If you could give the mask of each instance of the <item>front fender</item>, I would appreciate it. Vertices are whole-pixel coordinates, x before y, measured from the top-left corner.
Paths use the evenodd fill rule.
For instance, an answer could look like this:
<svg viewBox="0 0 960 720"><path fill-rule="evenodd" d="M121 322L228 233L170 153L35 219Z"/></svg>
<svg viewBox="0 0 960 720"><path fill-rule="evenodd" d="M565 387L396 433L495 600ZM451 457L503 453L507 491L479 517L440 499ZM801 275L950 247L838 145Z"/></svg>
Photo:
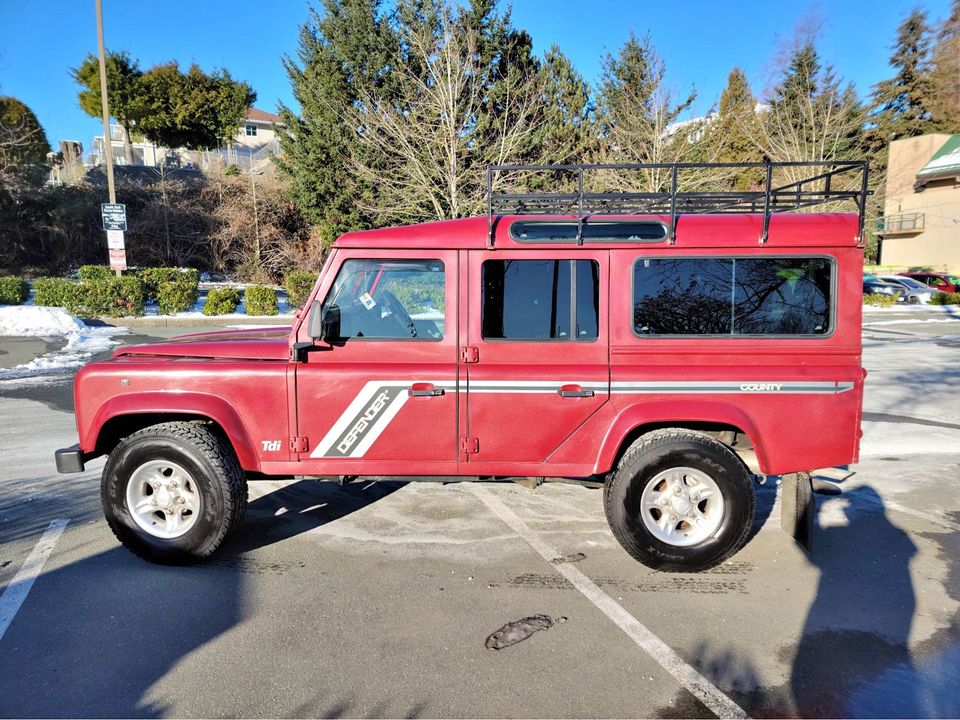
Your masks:
<svg viewBox="0 0 960 720"><path fill-rule="evenodd" d="M102 403L84 428L79 428L80 446L83 452L92 453L97 446L97 441L104 426L108 421L122 416L147 414L192 415L208 419L216 423L222 428L233 448L241 465L245 470L260 471L260 461L247 429L238 412L223 398L205 393L193 392L179 392L149 391L115 396Z"/></svg>
<svg viewBox="0 0 960 720"><path fill-rule="evenodd" d="M634 403L622 409L611 424L603 440L595 468L595 474L604 474L613 468L620 449L633 431L640 427L647 425L683 427L694 423L714 423L732 426L745 433L752 443L761 469L767 467L767 458L754 422L742 409L730 404L699 400L695 402L673 399Z"/></svg>

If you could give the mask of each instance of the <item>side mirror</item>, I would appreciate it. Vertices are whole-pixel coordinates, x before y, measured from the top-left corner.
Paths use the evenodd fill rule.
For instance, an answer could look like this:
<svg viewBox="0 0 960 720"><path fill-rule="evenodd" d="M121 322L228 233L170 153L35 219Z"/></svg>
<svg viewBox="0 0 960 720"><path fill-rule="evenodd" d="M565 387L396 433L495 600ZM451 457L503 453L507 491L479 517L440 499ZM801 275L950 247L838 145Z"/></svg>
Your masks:
<svg viewBox="0 0 960 720"><path fill-rule="evenodd" d="M340 334L340 308L336 305L331 305L324 310L320 302L315 300L311 305L310 313L308 321L308 329L309 335L312 339L329 341L338 338Z"/></svg>

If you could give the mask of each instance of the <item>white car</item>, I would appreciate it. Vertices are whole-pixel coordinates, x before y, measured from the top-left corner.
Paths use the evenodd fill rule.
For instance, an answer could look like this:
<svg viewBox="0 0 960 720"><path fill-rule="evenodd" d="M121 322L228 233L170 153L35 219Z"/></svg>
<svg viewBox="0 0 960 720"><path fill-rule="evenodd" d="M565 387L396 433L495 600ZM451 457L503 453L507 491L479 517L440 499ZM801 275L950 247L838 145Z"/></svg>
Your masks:
<svg viewBox="0 0 960 720"><path fill-rule="evenodd" d="M929 304L932 296L940 291L912 278L898 275L886 275L882 276L877 276L879 280L900 286L903 290L907 303L912 304Z"/></svg>

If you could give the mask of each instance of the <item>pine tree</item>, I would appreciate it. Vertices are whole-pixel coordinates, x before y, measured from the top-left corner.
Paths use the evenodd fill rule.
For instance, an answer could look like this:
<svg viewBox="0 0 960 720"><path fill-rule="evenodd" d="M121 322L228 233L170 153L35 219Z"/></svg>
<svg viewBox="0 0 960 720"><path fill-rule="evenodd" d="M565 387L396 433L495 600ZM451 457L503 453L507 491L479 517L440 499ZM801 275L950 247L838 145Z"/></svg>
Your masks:
<svg viewBox="0 0 960 720"><path fill-rule="evenodd" d="M596 132L593 120L593 106L590 94L590 87L557 45L553 45L545 54L537 79L539 106L536 122L536 133L533 139L540 162L558 164L585 162L595 152Z"/></svg>
<svg viewBox="0 0 960 720"><path fill-rule="evenodd" d="M133 164L134 160L131 136L136 122L144 114L140 82L143 74L137 60L131 58L127 52L107 52L105 61L108 89L109 111L123 131L123 141L125 160L127 164ZM100 83L99 62L97 56L89 53L79 67L71 70L72 76L82 88L78 95L80 107L91 117L100 118L102 113Z"/></svg>
<svg viewBox="0 0 960 720"><path fill-rule="evenodd" d="M709 127L708 142L716 146L716 162L759 162L763 159L755 141L756 131L756 100L752 93L746 75L736 66L729 74L727 84L720 97L718 112ZM755 187L763 178L762 171L747 168L734 172L728 183L734 188L744 190Z"/></svg>
<svg viewBox="0 0 960 720"><path fill-rule="evenodd" d="M931 129L931 115L928 104L931 95L929 71L930 47L930 31L924 10L915 9L900 23L889 64L897 71L894 76L875 85L871 97L871 106L868 120L872 126L866 136L867 149L880 160L885 160L886 148L891 140L919 135Z"/></svg>
<svg viewBox="0 0 960 720"><path fill-rule="evenodd" d="M280 105L280 114L288 130L279 136L283 155L277 162L280 172L289 179L291 199L312 222L317 223L322 237L328 243L341 233L367 224L367 216L356 201L370 189L362 185L349 170L348 162L357 147L357 133L349 118L350 110L359 99L362 87L383 88L390 82L390 65L396 51L397 40L381 10L382 0L322 0L322 13L311 7L310 17L300 30L298 49L294 57L284 56L283 64L292 84L293 94L300 107L299 115L287 106Z"/></svg>
<svg viewBox="0 0 960 720"><path fill-rule="evenodd" d="M929 96L927 104L930 111L932 129L942 132L960 133L960 0L953 0L951 12L938 31L932 54L932 64L929 80Z"/></svg>
<svg viewBox="0 0 960 720"><path fill-rule="evenodd" d="M604 60L598 113L604 156L613 162L665 163L683 160L696 146L689 142L689 131L670 132L679 116L692 105L696 97L694 90L677 100L666 84L666 67L648 35L640 39L632 35L616 55L608 54ZM640 174L618 174L614 177L597 179L627 189L661 192L669 182L669 170L653 170Z"/></svg>
<svg viewBox="0 0 960 720"><path fill-rule="evenodd" d="M38 166L44 164L50 148L45 132L31 109L18 99L11 97L0 97L0 176L20 173L31 166Z"/></svg>

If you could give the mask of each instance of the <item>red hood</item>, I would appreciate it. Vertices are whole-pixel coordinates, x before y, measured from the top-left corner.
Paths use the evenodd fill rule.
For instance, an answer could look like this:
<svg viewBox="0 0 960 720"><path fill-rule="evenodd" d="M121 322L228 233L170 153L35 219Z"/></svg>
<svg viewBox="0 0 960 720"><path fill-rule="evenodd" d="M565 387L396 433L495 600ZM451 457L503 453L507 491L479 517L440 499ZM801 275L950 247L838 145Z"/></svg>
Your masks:
<svg viewBox="0 0 960 720"><path fill-rule="evenodd" d="M139 356L160 356L202 358L246 359L255 360L286 360L289 356L289 342L290 326L275 326L277 327L226 330L188 334L174 337L167 341L117 348L112 357Z"/></svg>

